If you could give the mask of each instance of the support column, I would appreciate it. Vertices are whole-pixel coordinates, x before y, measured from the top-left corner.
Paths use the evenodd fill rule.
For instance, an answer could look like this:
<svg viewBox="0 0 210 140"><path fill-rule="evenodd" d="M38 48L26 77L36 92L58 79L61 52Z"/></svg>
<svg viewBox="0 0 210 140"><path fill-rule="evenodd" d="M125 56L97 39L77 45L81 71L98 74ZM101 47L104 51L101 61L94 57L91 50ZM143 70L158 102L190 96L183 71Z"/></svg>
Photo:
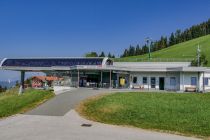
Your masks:
<svg viewBox="0 0 210 140"><path fill-rule="evenodd" d="M201 91L200 88L200 72L198 72L197 81L197 91L200 92Z"/></svg>
<svg viewBox="0 0 210 140"><path fill-rule="evenodd" d="M21 71L21 82L20 80L21 84L20 82L19 94L22 94L24 91L24 83L25 75L25 71Z"/></svg>
<svg viewBox="0 0 210 140"><path fill-rule="evenodd" d="M79 88L80 76L80 72L78 68L78 83L77 87Z"/></svg>
<svg viewBox="0 0 210 140"><path fill-rule="evenodd" d="M103 86L102 81L103 83L103 73L101 69L101 75L100 84L102 88Z"/></svg>
<svg viewBox="0 0 210 140"><path fill-rule="evenodd" d="M110 69L110 89L112 86L112 79L111 81L112 78L112 74Z"/></svg>
<svg viewBox="0 0 210 140"><path fill-rule="evenodd" d="M182 87L183 89L181 90L185 91L184 86L184 71L182 74Z"/></svg>
<svg viewBox="0 0 210 140"><path fill-rule="evenodd" d="M184 72L180 72L180 76L179 80L180 86L179 84L180 88L178 89L181 89L179 90L184 92Z"/></svg>
<svg viewBox="0 0 210 140"><path fill-rule="evenodd" d="M117 73L117 79L116 88L119 88L119 73Z"/></svg>
<svg viewBox="0 0 210 140"><path fill-rule="evenodd" d="M205 72L203 72L203 93L205 93Z"/></svg>

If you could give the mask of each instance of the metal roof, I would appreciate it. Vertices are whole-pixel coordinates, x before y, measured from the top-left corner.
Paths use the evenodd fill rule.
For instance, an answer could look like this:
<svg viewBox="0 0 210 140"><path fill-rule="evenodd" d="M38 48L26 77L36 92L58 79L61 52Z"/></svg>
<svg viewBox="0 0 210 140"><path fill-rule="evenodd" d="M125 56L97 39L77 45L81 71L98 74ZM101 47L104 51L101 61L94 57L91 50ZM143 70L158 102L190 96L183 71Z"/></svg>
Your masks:
<svg viewBox="0 0 210 140"><path fill-rule="evenodd" d="M112 61L107 58L96 57L94 58L26 58L8 59L6 58L2 60L0 66L3 67L25 67L23 68L31 67L36 68L43 67L50 67L57 66L68 67L78 65L106 65L112 64ZM111 63L108 63L109 62Z"/></svg>
<svg viewBox="0 0 210 140"><path fill-rule="evenodd" d="M113 70L120 71L141 72L165 72L169 71L180 72L202 72L206 71L210 72L210 69L209 69L205 67L191 67L189 62L114 62L113 65L111 60L107 58L20 58L18 59L3 59L1 62L1 69L7 70L26 71L43 71L64 70L78 70L76 69L85 70Z"/></svg>
<svg viewBox="0 0 210 140"><path fill-rule="evenodd" d="M189 67L191 63L189 62L114 62L113 64L114 66L125 67L134 67L138 68L139 66L139 68L144 67Z"/></svg>

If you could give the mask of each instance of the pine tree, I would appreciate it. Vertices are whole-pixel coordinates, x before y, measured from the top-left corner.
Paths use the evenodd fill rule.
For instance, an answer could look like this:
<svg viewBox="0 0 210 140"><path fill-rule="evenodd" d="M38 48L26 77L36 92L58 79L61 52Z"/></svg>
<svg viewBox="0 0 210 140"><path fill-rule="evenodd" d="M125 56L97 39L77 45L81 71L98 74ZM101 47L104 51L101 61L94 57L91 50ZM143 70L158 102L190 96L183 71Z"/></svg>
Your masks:
<svg viewBox="0 0 210 140"><path fill-rule="evenodd" d="M171 36L169 38L169 46L171 46L175 44L176 43L174 33L171 33Z"/></svg>
<svg viewBox="0 0 210 140"><path fill-rule="evenodd" d="M122 57L128 57L128 51L129 50L125 49L123 54Z"/></svg>
<svg viewBox="0 0 210 140"><path fill-rule="evenodd" d="M105 57L105 52L104 54L103 50L99 56L100 57Z"/></svg>
<svg viewBox="0 0 210 140"><path fill-rule="evenodd" d="M139 44L136 46L135 55L140 55L141 53L140 49Z"/></svg>
<svg viewBox="0 0 210 140"><path fill-rule="evenodd" d="M148 53L149 49L147 46L148 45L144 45L142 48L142 50L143 54L144 54Z"/></svg>
<svg viewBox="0 0 210 140"><path fill-rule="evenodd" d="M129 56L134 56L135 54L135 47L134 47L130 45L129 50L128 54L129 52Z"/></svg>
<svg viewBox="0 0 210 140"><path fill-rule="evenodd" d="M112 58L112 56L110 52L108 54L109 59L110 58Z"/></svg>
<svg viewBox="0 0 210 140"><path fill-rule="evenodd" d="M172 32L169 38L161 36L162 37L158 40L154 41L154 42L151 46L151 51L155 51L180 43L193 39L206 35L210 34L210 18L208 21L204 22L200 23L202 24L195 25L182 31L180 29L176 30L175 34ZM148 53L149 52L145 50L149 49L144 46L138 48L137 46L135 47L131 46L127 49L125 49L123 55L120 56L124 57L136 55Z"/></svg>

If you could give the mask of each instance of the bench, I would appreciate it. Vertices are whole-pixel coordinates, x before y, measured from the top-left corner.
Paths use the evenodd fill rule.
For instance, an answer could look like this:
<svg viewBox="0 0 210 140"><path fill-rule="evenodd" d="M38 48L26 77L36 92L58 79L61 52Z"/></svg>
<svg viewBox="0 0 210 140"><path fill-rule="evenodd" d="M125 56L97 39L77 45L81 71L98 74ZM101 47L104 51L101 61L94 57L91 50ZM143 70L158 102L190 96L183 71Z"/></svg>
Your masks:
<svg viewBox="0 0 210 140"><path fill-rule="evenodd" d="M196 87L186 87L185 90L187 92L196 92Z"/></svg>
<svg viewBox="0 0 210 140"><path fill-rule="evenodd" d="M144 89L144 86L142 85L135 85L134 84L133 89Z"/></svg>

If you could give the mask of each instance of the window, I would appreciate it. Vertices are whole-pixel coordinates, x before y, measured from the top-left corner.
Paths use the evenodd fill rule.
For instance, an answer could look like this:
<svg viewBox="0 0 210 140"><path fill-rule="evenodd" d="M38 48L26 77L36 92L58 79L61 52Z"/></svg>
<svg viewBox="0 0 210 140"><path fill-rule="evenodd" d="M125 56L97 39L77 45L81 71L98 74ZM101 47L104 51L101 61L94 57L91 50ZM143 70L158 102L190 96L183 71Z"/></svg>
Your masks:
<svg viewBox="0 0 210 140"><path fill-rule="evenodd" d="M176 78L174 77L170 77L170 84L171 86L175 86L176 84Z"/></svg>
<svg viewBox="0 0 210 140"><path fill-rule="evenodd" d="M143 77L143 84L147 84L147 77Z"/></svg>
<svg viewBox="0 0 210 140"><path fill-rule="evenodd" d="M151 88L155 88L156 86L156 78L155 77L151 77Z"/></svg>
<svg viewBox="0 0 210 140"><path fill-rule="evenodd" d="M209 84L209 80L210 78L204 78L204 85L208 86Z"/></svg>
<svg viewBox="0 0 210 140"><path fill-rule="evenodd" d="M191 77L191 84L192 86L196 86L197 84L197 78L195 77Z"/></svg>
<svg viewBox="0 0 210 140"><path fill-rule="evenodd" d="M133 83L136 84L137 82L137 77L133 77Z"/></svg>

